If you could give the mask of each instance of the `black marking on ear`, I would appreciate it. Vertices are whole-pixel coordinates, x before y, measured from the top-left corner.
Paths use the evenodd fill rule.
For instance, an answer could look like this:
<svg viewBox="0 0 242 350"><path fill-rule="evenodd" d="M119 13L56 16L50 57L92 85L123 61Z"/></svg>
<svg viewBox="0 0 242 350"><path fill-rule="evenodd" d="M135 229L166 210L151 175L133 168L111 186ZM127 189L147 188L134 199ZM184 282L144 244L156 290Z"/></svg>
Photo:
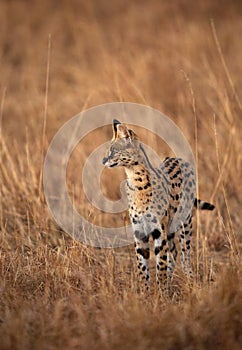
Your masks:
<svg viewBox="0 0 242 350"><path fill-rule="evenodd" d="M113 127L116 134L117 130L117 125L121 124L122 123L117 120L117 119L113 119Z"/></svg>

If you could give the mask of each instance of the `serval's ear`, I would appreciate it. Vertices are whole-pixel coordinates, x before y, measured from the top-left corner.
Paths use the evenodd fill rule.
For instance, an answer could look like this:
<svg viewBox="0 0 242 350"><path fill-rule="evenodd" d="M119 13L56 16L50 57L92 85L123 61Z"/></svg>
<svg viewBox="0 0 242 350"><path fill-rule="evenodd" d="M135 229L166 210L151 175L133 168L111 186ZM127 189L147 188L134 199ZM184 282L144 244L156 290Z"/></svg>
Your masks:
<svg viewBox="0 0 242 350"><path fill-rule="evenodd" d="M137 137L133 130L127 128L127 126L123 124L119 124L118 126L117 124L117 138L124 139L131 142L135 139L137 139Z"/></svg>
<svg viewBox="0 0 242 350"><path fill-rule="evenodd" d="M120 139L131 139L131 135L128 128L127 129L126 125L122 124L118 124L117 127L117 133L116 137Z"/></svg>
<svg viewBox="0 0 242 350"><path fill-rule="evenodd" d="M128 130L130 134L131 140L138 139L138 138L135 132L131 129Z"/></svg>
<svg viewBox="0 0 242 350"><path fill-rule="evenodd" d="M117 126L121 124L117 119L114 119L113 122L113 138L114 140L117 136Z"/></svg>

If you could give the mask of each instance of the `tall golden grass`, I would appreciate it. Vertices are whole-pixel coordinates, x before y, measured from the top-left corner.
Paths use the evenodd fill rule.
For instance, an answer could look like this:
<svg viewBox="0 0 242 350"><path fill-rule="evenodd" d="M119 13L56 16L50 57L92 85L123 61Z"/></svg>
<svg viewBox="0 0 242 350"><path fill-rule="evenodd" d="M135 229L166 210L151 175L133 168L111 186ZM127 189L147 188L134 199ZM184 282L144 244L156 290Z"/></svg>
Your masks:
<svg viewBox="0 0 242 350"><path fill-rule="evenodd" d="M104 1L1 1L0 6L0 51L1 65L0 88L1 152L0 263L0 349L242 349L242 330L241 227L241 100L242 76L241 55L242 8L240 1L189 1L113 1L111 5ZM199 213L194 230L194 263L197 273L193 285L188 285L178 266L173 283L173 297L168 300L159 295L153 286L149 297L139 294L135 273L133 247L103 250L83 246L64 233L54 222L47 208L42 189L42 164L49 143L56 132L67 120L84 109L99 104L114 101L128 101L146 104L158 109L173 119L188 139L197 158L199 194L202 199L214 202L217 211L210 213ZM83 194L81 186L81 169L92 149L111 138L111 130L104 128L86 137L84 143L73 152L68 169L67 183L69 191L79 211L93 222L104 222L110 226L123 224L126 214L113 216L101 213L91 207ZM119 184L124 175L117 169L102 173L103 192L114 199L119 197ZM163 158L170 151L156 141L157 151ZM110 174L116 176L110 188Z"/></svg>

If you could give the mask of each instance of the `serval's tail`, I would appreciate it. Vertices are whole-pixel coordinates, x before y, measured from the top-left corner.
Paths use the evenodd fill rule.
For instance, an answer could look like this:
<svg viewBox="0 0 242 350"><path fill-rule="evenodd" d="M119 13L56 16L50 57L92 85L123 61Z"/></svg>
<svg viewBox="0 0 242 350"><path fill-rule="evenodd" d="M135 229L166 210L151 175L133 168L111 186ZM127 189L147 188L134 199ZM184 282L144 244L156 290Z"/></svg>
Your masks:
<svg viewBox="0 0 242 350"><path fill-rule="evenodd" d="M212 210L216 207L213 204L206 202L196 198L194 204L195 207L202 210Z"/></svg>

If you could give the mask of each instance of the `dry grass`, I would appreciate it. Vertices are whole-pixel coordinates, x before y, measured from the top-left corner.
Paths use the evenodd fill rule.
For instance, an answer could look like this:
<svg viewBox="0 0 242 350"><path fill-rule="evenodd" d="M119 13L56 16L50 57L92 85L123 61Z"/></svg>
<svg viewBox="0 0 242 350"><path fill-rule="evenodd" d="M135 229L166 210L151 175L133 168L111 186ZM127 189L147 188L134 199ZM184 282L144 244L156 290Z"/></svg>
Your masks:
<svg viewBox="0 0 242 350"><path fill-rule="evenodd" d="M207 349L240 349L242 345L242 285L240 256L241 252L241 126L241 102L242 74L241 57L242 9L240 1L171 1L129 2L116 0L110 5L104 1L31 1L1 1L0 6L0 43L1 73L0 77L1 157L1 196L0 219L1 239L0 318L0 349ZM112 101L129 101L147 104L164 112L182 129L198 158L200 198L215 202L216 212L199 214L195 238L195 266L198 274L193 286L189 286L178 268L174 281L174 296L167 301L153 290L148 299L137 291L133 251L132 247L115 250L96 250L73 241L56 226L48 211L41 188L41 171L43 158L50 140L61 125L71 117L85 108ZM68 186L80 211L94 220L102 215L91 208L81 190L81 169L88 154L97 146L110 138L110 130L102 129L87 137L81 149L74 152L68 171ZM113 183L114 191L110 191L109 172L105 171L102 177L102 185L109 196L119 197L118 185L123 176L122 171L114 170L118 180ZM108 216L104 219L111 225L116 225L123 221L123 216ZM166 153L161 146L157 151L162 158ZM72 171L79 166L80 172Z"/></svg>

